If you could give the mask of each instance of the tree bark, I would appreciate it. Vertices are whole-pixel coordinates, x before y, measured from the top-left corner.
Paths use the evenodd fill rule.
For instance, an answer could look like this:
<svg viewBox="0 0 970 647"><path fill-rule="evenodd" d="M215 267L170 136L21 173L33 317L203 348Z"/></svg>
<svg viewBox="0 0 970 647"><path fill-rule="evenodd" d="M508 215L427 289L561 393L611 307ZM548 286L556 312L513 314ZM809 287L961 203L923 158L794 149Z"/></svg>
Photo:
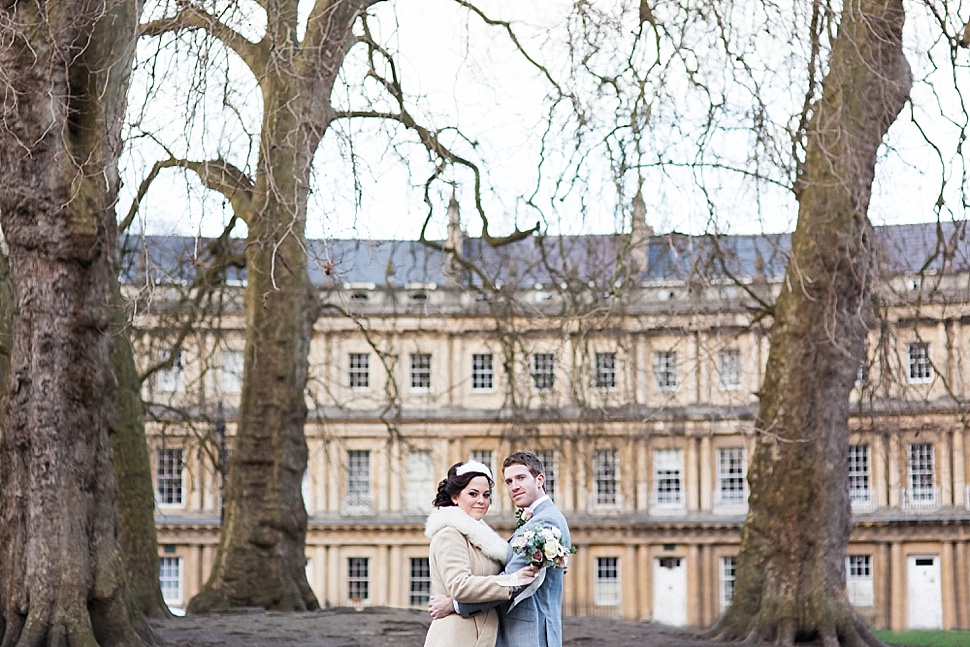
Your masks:
<svg viewBox="0 0 970 647"><path fill-rule="evenodd" d="M133 603L142 614L151 617L169 617L170 613L164 601L160 587L157 539L154 516L155 504L150 459L145 432L145 413L141 393L141 385L129 336L129 331L119 284L114 273L111 288L113 311L113 322L111 330L113 341L111 361L117 389L115 400L115 420L109 431L112 462L118 486L118 495L115 505L119 523L120 537L130 595Z"/></svg>
<svg viewBox="0 0 970 647"><path fill-rule="evenodd" d="M864 352L871 310L872 230L867 214L878 146L908 98L912 78L900 44L905 12L901 0L862 0L844 4L828 71L806 133L806 154L796 190L800 208L785 282L775 307L770 350L756 424L757 444L748 476L751 490L748 515L743 531L732 604L712 632L721 637L787 645L818 639L825 647L879 645L849 604L845 591L845 556L852 523L847 478L849 398Z"/></svg>
<svg viewBox="0 0 970 647"><path fill-rule="evenodd" d="M0 437L0 490L4 498L0 522L0 646L47 645L140 645L152 640L149 628L129 600L114 508L116 493L108 436L113 414L114 383L111 372L110 297L115 242L114 203L118 188L117 160L140 5L138 0L83 0L76 2L3 3L0 7L0 60L5 86L0 144L0 163L6 176L0 191L0 219L9 250L14 316L5 420Z"/></svg>

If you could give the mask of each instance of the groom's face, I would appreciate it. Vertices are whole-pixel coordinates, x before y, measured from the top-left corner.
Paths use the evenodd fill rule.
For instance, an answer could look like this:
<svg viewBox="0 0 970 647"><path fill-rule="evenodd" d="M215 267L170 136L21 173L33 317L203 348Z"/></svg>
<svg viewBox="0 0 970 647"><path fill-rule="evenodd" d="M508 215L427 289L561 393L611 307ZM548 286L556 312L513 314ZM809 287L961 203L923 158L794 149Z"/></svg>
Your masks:
<svg viewBox="0 0 970 647"><path fill-rule="evenodd" d="M544 475L533 476L528 467L520 464L512 464L505 468L503 473L506 486L514 505L519 508L524 508L531 505L543 495Z"/></svg>

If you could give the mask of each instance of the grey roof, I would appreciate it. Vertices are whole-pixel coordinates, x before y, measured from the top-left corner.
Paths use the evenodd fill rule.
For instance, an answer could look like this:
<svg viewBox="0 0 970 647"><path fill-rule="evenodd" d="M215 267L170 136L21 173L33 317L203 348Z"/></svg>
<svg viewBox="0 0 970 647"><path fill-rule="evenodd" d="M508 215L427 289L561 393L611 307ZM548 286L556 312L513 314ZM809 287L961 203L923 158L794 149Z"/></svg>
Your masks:
<svg viewBox="0 0 970 647"><path fill-rule="evenodd" d="M465 238L462 255L475 270L463 272L461 281L468 286L481 285L483 278L504 284L531 287L580 281L587 284L607 285L620 279L629 261L629 235L535 236L495 249L479 238ZM649 238L646 270L635 277L642 282L685 281L693 277L711 279L730 276L745 279L756 277L775 278L783 277L790 248L790 235L691 236L673 233ZM418 241L382 240L313 240L308 242L310 281L323 288L358 284L379 287L400 287L417 284L448 284L445 253ZM970 269L970 245L967 241L965 221L876 227L877 258L883 270L893 274L937 273L945 269L963 271ZM126 282L144 281L188 283L203 263L212 240L187 237L131 237L121 240L122 279ZM232 283L244 277L244 268L230 267L225 278ZM244 240L234 239L229 242L237 252L243 250Z"/></svg>

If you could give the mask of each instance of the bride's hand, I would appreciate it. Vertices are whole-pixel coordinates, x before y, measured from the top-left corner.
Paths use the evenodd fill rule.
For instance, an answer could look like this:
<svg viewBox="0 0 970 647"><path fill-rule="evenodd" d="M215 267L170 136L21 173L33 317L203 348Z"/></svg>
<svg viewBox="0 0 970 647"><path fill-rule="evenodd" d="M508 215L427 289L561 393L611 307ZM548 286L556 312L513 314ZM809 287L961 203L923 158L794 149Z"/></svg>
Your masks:
<svg viewBox="0 0 970 647"><path fill-rule="evenodd" d="M531 580L535 578L538 574L538 570L535 566L531 564L525 567L524 567L515 573L516 579L523 580Z"/></svg>

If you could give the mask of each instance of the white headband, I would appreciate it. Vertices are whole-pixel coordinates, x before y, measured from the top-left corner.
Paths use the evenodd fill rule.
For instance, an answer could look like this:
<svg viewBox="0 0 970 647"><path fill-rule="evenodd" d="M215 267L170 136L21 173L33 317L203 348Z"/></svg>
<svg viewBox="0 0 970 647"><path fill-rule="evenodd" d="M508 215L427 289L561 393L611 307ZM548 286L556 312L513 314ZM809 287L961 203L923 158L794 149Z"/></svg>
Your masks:
<svg viewBox="0 0 970 647"><path fill-rule="evenodd" d="M472 460L473 461L467 461L456 468L456 475L459 476L471 472L482 473L487 477L489 481L494 482L492 474L488 466L480 462Z"/></svg>

